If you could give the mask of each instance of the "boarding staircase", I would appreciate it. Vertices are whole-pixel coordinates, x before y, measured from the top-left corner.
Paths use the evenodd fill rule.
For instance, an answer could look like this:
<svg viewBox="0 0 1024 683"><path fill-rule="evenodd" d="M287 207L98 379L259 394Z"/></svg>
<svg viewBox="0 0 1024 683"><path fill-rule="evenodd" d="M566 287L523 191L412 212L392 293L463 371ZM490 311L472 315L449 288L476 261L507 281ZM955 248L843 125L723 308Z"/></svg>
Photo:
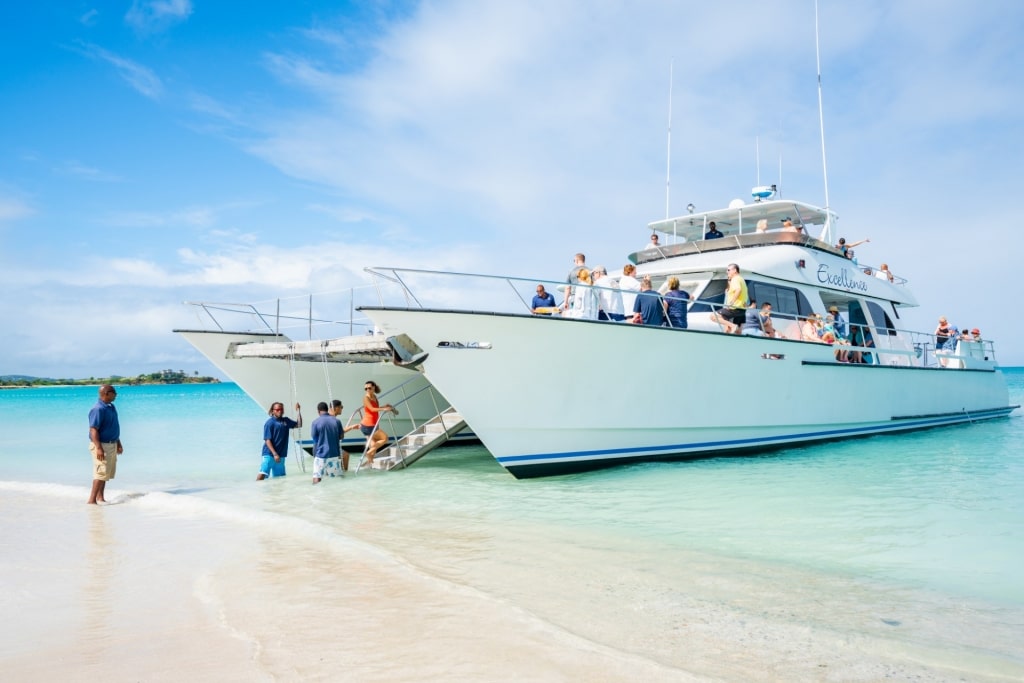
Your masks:
<svg viewBox="0 0 1024 683"><path fill-rule="evenodd" d="M389 470L407 467L466 427L466 421L454 408L449 407L411 432L393 442L388 448L376 456L372 465L361 463L359 467L365 466L381 470Z"/></svg>

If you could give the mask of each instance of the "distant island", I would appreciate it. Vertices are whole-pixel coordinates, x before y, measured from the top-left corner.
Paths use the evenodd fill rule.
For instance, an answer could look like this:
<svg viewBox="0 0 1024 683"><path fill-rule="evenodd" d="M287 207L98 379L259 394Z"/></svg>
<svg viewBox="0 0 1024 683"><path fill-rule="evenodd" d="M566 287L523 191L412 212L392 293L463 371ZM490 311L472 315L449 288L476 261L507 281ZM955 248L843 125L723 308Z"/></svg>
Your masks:
<svg viewBox="0 0 1024 683"><path fill-rule="evenodd" d="M219 379L207 376L200 376L197 370L190 374L182 370L164 370L130 377L116 375L105 377L94 377L73 379L65 378L43 378L20 375L0 375L0 388L9 388L43 386L96 385L107 384L120 385L179 384L220 383Z"/></svg>

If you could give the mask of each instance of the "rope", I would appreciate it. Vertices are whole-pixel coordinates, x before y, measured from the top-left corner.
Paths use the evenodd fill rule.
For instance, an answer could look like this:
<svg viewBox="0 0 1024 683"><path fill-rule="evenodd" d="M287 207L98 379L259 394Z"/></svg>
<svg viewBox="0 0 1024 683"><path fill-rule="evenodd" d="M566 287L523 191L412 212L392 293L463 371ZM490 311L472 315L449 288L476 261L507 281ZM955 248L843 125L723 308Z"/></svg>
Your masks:
<svg viewBox="0 0 1024 683"><path fill-rule="evenodd" d="M327 342L323 342L321 349L322 361L322 365L324 373L325 381L328 397L328 403L333 402L333 393L330 378L326 346Z"/></svg>
<svg viewBox="0 0 1024 683"><path fill-rule="evenodd" d="M289 361L289 371L292 393L292 405L298 404L297 377L295 359L294 343L289 345L290 354ZM300 469L304 474L306 470L304 461L305 452L302 446L302 430L301 426L293 430L293 439L296 445L296 456Z"/></svg>

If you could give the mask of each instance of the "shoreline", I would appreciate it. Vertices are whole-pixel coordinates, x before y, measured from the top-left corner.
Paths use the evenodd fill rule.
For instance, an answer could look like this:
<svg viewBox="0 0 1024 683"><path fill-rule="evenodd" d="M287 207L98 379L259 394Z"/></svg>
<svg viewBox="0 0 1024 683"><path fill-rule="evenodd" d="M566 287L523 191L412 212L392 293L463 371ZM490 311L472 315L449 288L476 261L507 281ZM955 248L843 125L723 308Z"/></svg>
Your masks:
<svg viewBox="0 0 1024 683"><path fill-rule="evenodd" d="M381 529L399 521L380 510L367 510L338 526L329 487L311 491L310 506L298 515L291 511L295 483L237 490L252 506L223 489L212 496L114 490L110 506L85 506L85 487L45 484L5 488L0 514L29 516L34 524L9 526L0 535L22 552L0 559L0 569L22 578L5 600L12 628L0 649L7 673L17 678L177 681L184 665L196 680L490 680L699 681L851 680L1010 681L1024 673L1021 652L1004 626L995 640L979 643L960 632L971 605L949 600L919 610L912 591L721 556L687 552L667 564L660 550L635 542L612 573L602 566L602 536L573 529L528 548L524 543L536 531L529 522L489 540L472 528L458 528L458 510L411 525L402 536L386 536ZM493 559L521 553L511 573L490 574L488 559L475 552L459 557L457 547L487 547Z"/></svg>
<svg viewBox="0 0 1024 683"><path fill-rule="evenodd" d="M0 384L0 390L7 389L59 388L80 387L97 387L107 384L118 386L171 386L195 384L221 384L225 381L215 378L209 378L193 381L129 381L108 379L104 380L93 380L70 383L56 383L20 385Z"/></svg>

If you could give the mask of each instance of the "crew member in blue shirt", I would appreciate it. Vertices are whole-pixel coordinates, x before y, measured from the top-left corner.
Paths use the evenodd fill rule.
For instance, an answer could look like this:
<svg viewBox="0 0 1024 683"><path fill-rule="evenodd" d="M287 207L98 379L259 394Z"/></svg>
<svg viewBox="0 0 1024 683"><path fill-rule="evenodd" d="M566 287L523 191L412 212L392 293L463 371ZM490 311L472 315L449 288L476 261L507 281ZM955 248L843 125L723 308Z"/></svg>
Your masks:
<svg viewBox="0 0 1024 683"><path fill-rule="evenodd" d="M99 399L89 413L89 429L90 449L93 459L94 476L88 504L105 503L105 486L107 481L115 477L118 456L123 453L123 447L121 442L118 415L114 403L117 392L111 385L105 384L99 388Z"/></svg>
<svg viewBox="0 0 1024 683"><path fill-rule="evenodd" d="M340 420L331 413L326 402L321 402L317 405L319 416L311 425L311 436L314 446L313 484L319 483L323 477L344 477L342 469L340 442L343 430Z"/></svg>
<svg viewBox="0 0 1024 683"><path fill-rule="evenodd" d="M725 236L717 228L716 223L713 221L709 223L709 228L704 237L705 240L721 238Z"/></svg>
<svg viewBox="0 0 1024 683"><path fill-rule="evenodd" d="M536 290L536 294L533 298L531 304L531 309L533 313L538 314L549 315L549 312L540 312L536 309L543 308L554 308L556 304L553 296L547 292L542 284L538 284Z"/></svg>
<svg viewBox="0 0 1024 683"><path fill-rule="evenodd" d="M302 420L299 403L295 404L297 421L283 415L284 407L282 402L274 402L268 412L270 416L264 425L263 435L264 439L261 467L256 480L262 480L270 476L286 476L285 459L287 455L290 430L302 426Z"/></svg>

